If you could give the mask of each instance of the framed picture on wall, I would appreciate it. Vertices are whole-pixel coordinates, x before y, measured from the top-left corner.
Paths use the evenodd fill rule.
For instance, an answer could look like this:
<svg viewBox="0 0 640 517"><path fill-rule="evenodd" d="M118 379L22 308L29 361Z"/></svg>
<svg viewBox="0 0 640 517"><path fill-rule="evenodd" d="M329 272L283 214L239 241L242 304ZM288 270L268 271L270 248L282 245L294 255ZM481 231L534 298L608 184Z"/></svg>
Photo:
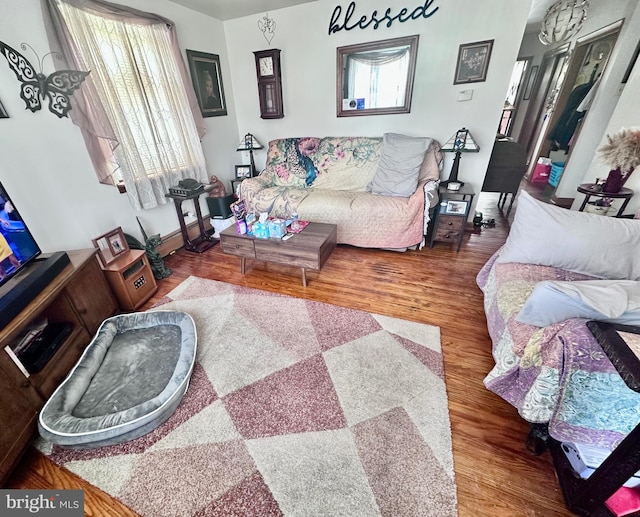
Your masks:
<svg viewBox="0 0 640 517"><path fill-rule="evenodd" d="M465 44L460 45L458 55L455 74L454 84L463 84L475 82L481 82L486 80L487 72L494 40L483 41Z"/></svg>
<svg viewBox="0 0 640 517"><path fill-rule="evenodd" d="M227 114L227 110L222 79L220 64L220 59L218 55L190 50L186 50L191 77L193 85L203 117L222 116Z"/></svg>
<svg viewBox="0 0 640 517"><path fill-rule="evenodd" d="M534 87L539 67L538 65L532 67L528 76L527 80L523 94L523 100L529 100L531 96Z"/></svg>

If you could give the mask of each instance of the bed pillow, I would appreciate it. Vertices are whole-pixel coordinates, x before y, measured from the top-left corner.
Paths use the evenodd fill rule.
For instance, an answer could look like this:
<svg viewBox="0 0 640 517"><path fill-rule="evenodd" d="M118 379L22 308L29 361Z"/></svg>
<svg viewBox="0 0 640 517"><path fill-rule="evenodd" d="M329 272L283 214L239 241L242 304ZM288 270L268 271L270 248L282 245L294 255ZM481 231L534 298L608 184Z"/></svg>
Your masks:
<svg viewBox="0 0 640 517"><path fill-rule="evenodd" d="M583 281L541 281L536 286L518 315L516 321L527 324L542 327L561 322L571 318L582 318L631 325L640 325L640 282L625 280L618 281L602 280L587 280Z"/></svg>
<svg viewBox="0 0 640 517"><path fill-rule="evenodd" d="M569 210L541 202L533 198L526 191L521 191L518 197L517 209L511 229L500 256L496 261L500 263L513 262L550 266L601 278L640 280L640 220L615 218Z"/></svg>
<svg viewBox="0 0 640 517"><path fill-rule="evenodd" d="M419 173L425 157L425 153L431 141L430 138L413 137L392 133L384 133L381 155L373 181L371 190L373 194L407 197L411 196L416 190L418 183Z"/></svg>

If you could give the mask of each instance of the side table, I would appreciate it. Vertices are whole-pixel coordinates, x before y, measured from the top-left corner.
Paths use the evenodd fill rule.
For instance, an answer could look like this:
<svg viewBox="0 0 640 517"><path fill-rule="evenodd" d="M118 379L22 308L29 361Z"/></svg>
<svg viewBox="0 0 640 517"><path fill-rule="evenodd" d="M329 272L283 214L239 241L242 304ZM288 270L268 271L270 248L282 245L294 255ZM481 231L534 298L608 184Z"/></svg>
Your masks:
<svg viewBox="0 0 640 517"><path fill-rule="evenodd" d="M474 189L469 184L465 184L458 191L450 190L443 186L439 187L439 199L440 199L431 230L430 247L433 247L434 242L442 242L457 243L456 251L459 251L464 234L466 224L475 194Z"/></svg>
<svg viewBox="0 0 640 517"><path fill-rule="evenodd" d="M174 195L169 193L164 196L168 198L173 199L181 230L185 249L192 252L201 253L207 250L217 243L218 239L214 238L211 234L206 232L200 206L198 199L200 195L208 193L208 189L206 188L195 191L185 196ZM189 239L188 230L184 218L185 216L182 207L183 200L193 200L200 234L193 240Z"/></svg>
<svg viewBox="0 0 640 517"><path fill-rule="evenodd" d="M624 200L615 217L621 217L632 196L634 195L634 191L624 187L617 193L609 193L601 191L602 188L593 183L586 183L578 186L577 191L586 195L578 211L583 211L589 200L592 196L602 198L624 199Z"/></svg>
<svg viewBox="0 0 640 517"><path fill-rule="evenodd" d="M614 516L605 505L605 501L610 497L630 478L640 469L640 424L638 424L622 441L586 480L576 477L559 443L555 441L551 442L551 451L559 480L567 507L580 515L593 516ZM635 391L640 391L640 327L612 324L599 321L588 321L587 326L611 361L629 388Z"/></svg>

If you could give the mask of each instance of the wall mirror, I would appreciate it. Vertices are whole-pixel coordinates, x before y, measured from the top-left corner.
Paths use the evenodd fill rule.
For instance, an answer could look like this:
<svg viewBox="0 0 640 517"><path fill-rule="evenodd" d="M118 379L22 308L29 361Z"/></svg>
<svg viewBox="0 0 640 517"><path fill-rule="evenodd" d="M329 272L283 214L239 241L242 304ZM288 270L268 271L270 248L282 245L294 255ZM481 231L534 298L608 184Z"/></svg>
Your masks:
<svg viewBox="0 0 640 517"><path fill-rule="evenodd" d="M336 96L338 117L408 113L410 110L419 35L405 37L347 46L337 48L337 85Z"/></svg>

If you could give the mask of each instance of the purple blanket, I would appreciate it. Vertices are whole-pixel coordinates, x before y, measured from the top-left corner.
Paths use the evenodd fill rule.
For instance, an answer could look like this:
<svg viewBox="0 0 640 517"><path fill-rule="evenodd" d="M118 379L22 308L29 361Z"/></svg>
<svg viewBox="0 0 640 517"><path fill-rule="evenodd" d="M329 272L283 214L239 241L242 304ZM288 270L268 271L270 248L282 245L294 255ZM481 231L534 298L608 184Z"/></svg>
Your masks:
<svg viewBox="0 0 640 517"><path fill-rule="evenodd" d="M492 340L492 352L496 365L483 381L486 387L513 405L524 419L532 423L548 423L551 436L557 440L583 443L613 449L640 420L640 394L627 387L586 326L586 319L572 319L542 328L516 322L515 318L538 282L544 280L561 280L565 281L586 280L592 277L551 267L517 263L495 263L499 250L478 273L477 282L483 293L488 330Z"/></svg>

